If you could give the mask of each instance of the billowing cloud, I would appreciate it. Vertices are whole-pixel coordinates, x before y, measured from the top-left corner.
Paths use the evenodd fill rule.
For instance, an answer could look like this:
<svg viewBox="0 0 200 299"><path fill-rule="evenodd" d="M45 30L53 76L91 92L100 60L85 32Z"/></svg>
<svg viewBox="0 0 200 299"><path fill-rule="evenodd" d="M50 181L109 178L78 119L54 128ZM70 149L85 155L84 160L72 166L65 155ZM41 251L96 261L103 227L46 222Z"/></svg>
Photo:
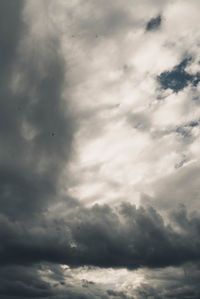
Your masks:
<svg viewBox="0 0 200 299"><path fill-rule="evenodd" d="M195 261L199 260L199 219L198 214L188 215L186 210L182 208L173 213L171 217L171 224L165 224L163 218L152 208L145 209L141 208L137 209L129 204L123 204L120 209L119 214L111 210L110 206L95 206L91 209L79 208L75 208L67 217L67 219L43 221L34 225L33 223L24 225L11 223L8 219L1 217L1 255L0 260L1 264L24 264L46 262L65 264L72 266L81 266L88 265L102 267L125 267L130 269L134 269L142 266L149 267L164 267L174 265L180 265L186 262ZM191 248L191 241L193 245Z"/></svg>

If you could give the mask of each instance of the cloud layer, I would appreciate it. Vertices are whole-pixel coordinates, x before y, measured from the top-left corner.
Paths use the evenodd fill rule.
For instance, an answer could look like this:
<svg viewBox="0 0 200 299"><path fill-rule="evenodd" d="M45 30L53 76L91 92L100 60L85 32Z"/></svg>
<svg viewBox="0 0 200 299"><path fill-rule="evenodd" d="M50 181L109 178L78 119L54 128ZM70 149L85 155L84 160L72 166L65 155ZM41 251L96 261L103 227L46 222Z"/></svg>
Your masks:
<svg viewBox="0 0 200 299"><path fill-rule="evenodd" d="M132 1L86 1L77 0L72 3L64 1L23 1L1 0L0 5L0 97L1 101L0 118L0 136L1 140L0 157L0 299L29 298L50 298L54 299L75 298L136 298L199 298L200 223L199 206L199 154L200 134L199 83L200 77L199 36L199 1Z"/></svg>

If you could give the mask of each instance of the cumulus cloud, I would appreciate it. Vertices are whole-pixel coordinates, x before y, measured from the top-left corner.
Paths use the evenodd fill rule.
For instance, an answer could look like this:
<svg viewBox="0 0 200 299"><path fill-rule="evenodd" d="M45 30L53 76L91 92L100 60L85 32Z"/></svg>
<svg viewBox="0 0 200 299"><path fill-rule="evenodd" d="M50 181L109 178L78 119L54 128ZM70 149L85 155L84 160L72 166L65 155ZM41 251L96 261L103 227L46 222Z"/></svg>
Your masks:
<svg viewBox="0 0 200 299"><path fill-rule="evenodd" d="M141 208L137 209L129 204L123 204L117 214L107 206L102 207L96 206L91 209L80 208L70 213L66 219L39 223L26 227L21 224L16 225L1 217L1 263L2 281L1 294L13 296L17 292L22 296L28 296L60 298L62 293L75 298L85 293L85 289L96 288L93 284L83 280L81 284L82 291L76 289L73 280L71 288L61 291L56 289L57 285L66 288L70 279L60 272L51 264L67 264L73 268L87 265L102 268L125 268L134 269L145 267L154 269L172 266L178 266L182 267L189 262L199 262L199 217L197 213L188 214L184 206L170 214L170 224L165 224L163 218L152 208L145 209ZM145 294L155 294L156 290L149 286L148 279L143 287L142 285L136 289L140 293L142 289ZM122 294L108 291L108 296L122 296ZM34 267L39 263L47 263L47 265ZM88 298L93 295L84 295ZM56 283L52 283L52 279L56 281ZM179 284L183 283L180 278ZM162 288L158 284L157 288ZM12 288L9 287L12 282ZM198 291L197 287L194 292ZM18 271L21 273L19 277Z"/></svg>
<svg viewBox="0 0 200 299"><path fill-rule="evenodd" d="M130 269L134 269L142 266L149 267L163 267L173 265L180 265L186 262L195 261L199 260L199 218L198 214L188 215L186 210L183 208L172 214L170 224L165 224L163 219L158 212L151 208L146 209L142 208L137 209L129 204L123 204L120 208L119 214L111 210L109 206L102 207L97 205L90 209L81 208L77 208L70 212L66 219L44 221L34 224L17 224L11 223L8 219L1 217L1 256L0 260L1 264L25 264L43 262L50 262L54 263L67 264L73 267L88 265L102 267L125 267Z"/></svg>

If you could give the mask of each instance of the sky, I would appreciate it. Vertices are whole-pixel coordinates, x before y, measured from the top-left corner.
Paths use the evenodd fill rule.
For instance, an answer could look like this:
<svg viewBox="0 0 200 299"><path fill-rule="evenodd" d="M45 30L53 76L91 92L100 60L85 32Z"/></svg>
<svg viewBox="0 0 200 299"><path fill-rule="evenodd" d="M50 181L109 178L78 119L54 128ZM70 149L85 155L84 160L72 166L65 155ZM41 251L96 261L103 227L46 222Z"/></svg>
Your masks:
<svg viewBox="0 0 200 299"><path fill-rule="evenodd" d="M0 299L46 298L55 299L179 299L200 299L200 189L200 33L199 13L200 1L196 0L55 0L0 0L0 155Z"/></svg>

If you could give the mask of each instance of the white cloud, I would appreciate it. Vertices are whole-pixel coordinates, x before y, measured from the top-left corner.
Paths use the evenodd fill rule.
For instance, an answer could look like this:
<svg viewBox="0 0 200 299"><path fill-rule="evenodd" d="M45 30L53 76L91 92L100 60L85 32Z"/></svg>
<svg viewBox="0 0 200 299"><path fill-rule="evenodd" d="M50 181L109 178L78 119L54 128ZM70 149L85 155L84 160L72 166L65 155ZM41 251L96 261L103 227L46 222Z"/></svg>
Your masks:
<svg viewBox="0 0 200 299"><path fill-rule="evenodd" d="M175 130L200 116L199 106L191 98L194 92L190 86L176 94L169 91L160 91L156 78L161 72L172 69L187 54L197 55L198 43L198 2L176 1L141 1L128 1L126 6L122 1L111 2L103 1L73 2L59 1L58 5L52 2L50 12L53 22L60 28L62 47L70 73L67 79L70 92L70 96L79 124L79 129L76 133L74 147L77 155L71 162L69 171L73 184L68 189L69 194L90 204L98 202L104 203L108 202L117 203L121 200L128 200L137 202L143 193L152 194L156 185L162 178L177 174L176 165L181 162L185 154L188 161L198 159L198 131L195 127L189 131L194 138L188 141ZM161 27L155 32L145 32L145 24L159 13L162 17ZM139 114L148 116L148 124L146 130L142 130L142 125L136 127L134 118L131 123L126 117ZM193 72L195 68L193 63L187 70ZM156 100L160 94L166 99Z"/></svg>

